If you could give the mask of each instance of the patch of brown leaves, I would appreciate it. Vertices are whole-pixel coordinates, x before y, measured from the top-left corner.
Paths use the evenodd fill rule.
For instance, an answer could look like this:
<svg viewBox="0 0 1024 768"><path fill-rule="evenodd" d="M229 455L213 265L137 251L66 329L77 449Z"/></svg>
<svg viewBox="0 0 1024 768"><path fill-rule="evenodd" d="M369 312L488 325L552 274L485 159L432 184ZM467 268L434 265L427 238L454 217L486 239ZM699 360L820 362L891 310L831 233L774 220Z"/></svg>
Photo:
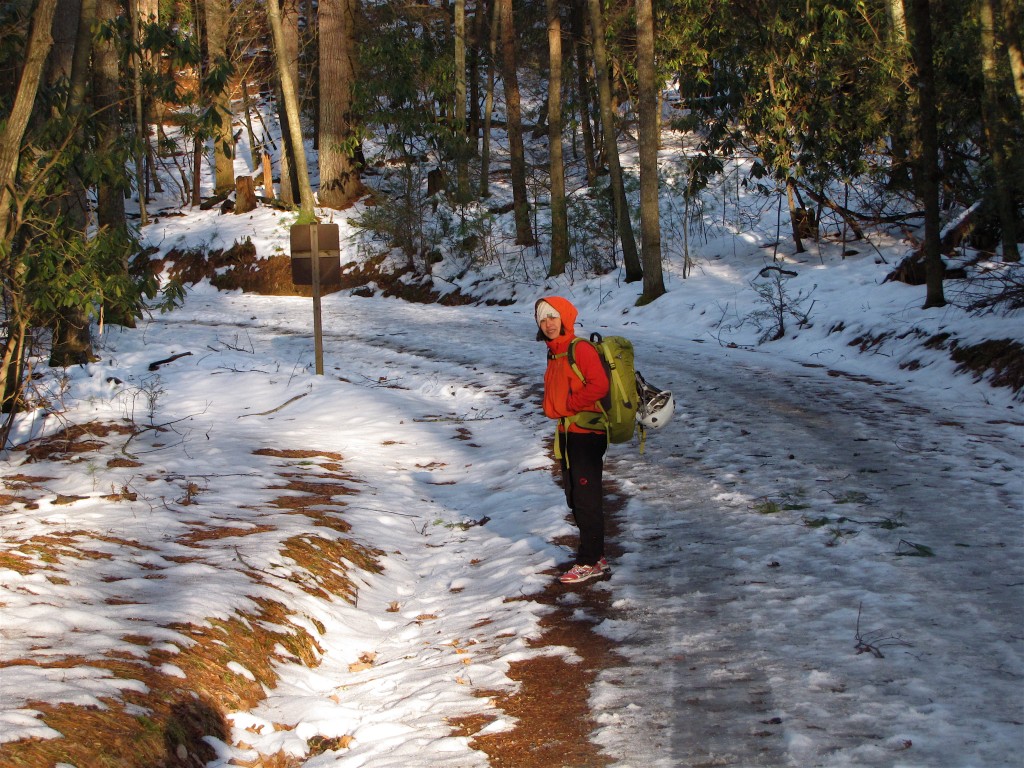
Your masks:
<svg viewBox="0 0 1024 768"><path fill-rule="evenodd" d="M55 460L67 460L73 455L101 449L107 444L101 441L87 438L103 438L112 435L134 435L137 431L132 424L117 424L102 422L91 422L83 425L72 425L52 435L15 447L13 451L23 451L29 456L28 461Z"/></svg>
<svg viewBox="0 0 1024 768"><path fill-rule="evenodd" d="M28 704L63 738L22 740L3 744L3 768L48 768L56 764L126 768L158 768L205 764L217 756L203 738L210 736L229 742L232 734L223 713L252 708L277 681L274 662L286 657L312 668L318 665L323 652L316 635L325 629L309 616L303 624L313 626L313 633L293 622L291 610L282 602L256 596L256 609L226 618L210 618L203 624L181 624L170 626L185 638L175 653L139 632L121 639L141 648L138 653L114 649L101 658L14 659L4 666L29 665L68 669L83 666L106 669L114 677L144 682L146 692L127 689L118 697L102 699L102 708L40 702ZM379 552L340 536L350 527L340 516L335 496L350 493L353 480L341 474L343 458L335 453L268 449L256 453L288 459L283 468L295 470L294 462L327 459L309 472L279 472L295 495L276 500L272 506L288 508L311 519L314 528L330 528L332 535L306 534L287 539L280 551L296 563L296 580L307 590L328 600L336 596L354 602L358 591L346 572L353 566L379 573ZM73 530L30 538L0 553L0 566L23 574L55 569L63 559L111 559L113 555L88 547L88 541L103 541L136 549L151 547L86 530ZM92 424L70 429L24 448L34 460L70 460L75 453L108 447L94 437L133 433L129 426ZM207 522L179 540L195 548L206 541L271 532L271 525L226 524L221 528ZM302 761L282 754L259 756L248 764L262 768L296 768ZM35 484L50 479L12 475L3 482L11 490L40 490ZM310 745L314 753L345 748L345 739L324 739ZM264 581L263 574L251 568L247 572L255 581ZM165 673L166 665L178 668L185 677ZM167 556L174 562L193 562L197 558ZM242 666L247 674L228 666L231 661Z"/></svg>
<svg viewBox="0 0 1024 768"><path fill-rule="evenodd" d="M227 619L209 619L206 625L182 624L169 627L187 638L174 653L164 647L148 648L150 639L141 635L126 636L121 639L149 649L145 660L123 652L112 652L102 659L71 657L40 662L26 658L9 662L7 666L30 665L63 670L83 666L106 669L116 678L144 682L147 691L126 690L119 699L103 698L103 708L30 702L29 707L41 713L41 720L62 734L64 738L12 742L4 745L4 766L42 768L61 763L83 766L116 766L120 768L159 768L207 763L217 756L203 738L211 735L228 743L232 735L223 713L250 708L264 698L264 686L274 686L277 678L272 664L281 658L280 647L310 667L317 666L322 651L315 638L288 622L289 611L282 603L263 599L255 600L259 610ZM239 664L252 675L252 679L229 668L230 661ZM164 664L179 668L185 677L163 673ZM294 762L263 761L259 765L295 766Z"/></svg>
<svg viewBox="0 0 1024 768"><path fill-rule="evenodd" d="M271 254L261 258L252 242L235 243L228 250L172 249L162 257L151 262L152 268L184 283L194 284L208 278L215 288L267 295L312 296L311 286L297 285L293 282L291 256L283 254ZM415 303L439 303L451 306L476 303L477 299L463 294L459 288L443 294L435 288L429 274L414 280L408 280L411 268L385 271L386 254L360 263L352 262L341 265L338 282L321 284L321 293L326 294L345 289L356 289L357 295L372 295L371 284L379 286L384 296L397 297ZM499 302L491 300L487 303L510 303L510 299Z"/></svg>
<svg viewBox="0 0 1024 768"><path fill-rule="evenodd" d="M509 676L521 684L514 693L477 692L481 696L491 698L500 709L517 720L511 731L475 736L469 744L486 753L495 768L600 768L614 762L590 741L597 726L589 708L589 690L599 672L621 664L623 660L616 652L614 643L593 631L595 621L610 614L610 592L596 588L593 582L567 588L556 581L556 570L552 574L552 585L541 594L529 597L551 608L540 624L545 632L532 646L569 648L580 660L574 663L557 654L545 655L511 664ZM615 486L606 481L606 516L609 558L622 554L613 542L618 531L615 516L622 508L622 494L608 494ZM476 734L492 720L485 717L473 717L452 721L454 734L466 736ZM571 606L562 605L559 597L569 588L581 598ZM574 617L580 614L596 617L593 621Z"/></svg>
<svg viewBox="0 0 1024 768"><path fill-rule="evenodd" d="M951 357L958 365L957 372L971 371L979 380L987 375L990 385L1010 388L1019 399L1024 391L1024 345L1009 338L999 340L989 340L973 345L962 345L952 344Z"/></svg>

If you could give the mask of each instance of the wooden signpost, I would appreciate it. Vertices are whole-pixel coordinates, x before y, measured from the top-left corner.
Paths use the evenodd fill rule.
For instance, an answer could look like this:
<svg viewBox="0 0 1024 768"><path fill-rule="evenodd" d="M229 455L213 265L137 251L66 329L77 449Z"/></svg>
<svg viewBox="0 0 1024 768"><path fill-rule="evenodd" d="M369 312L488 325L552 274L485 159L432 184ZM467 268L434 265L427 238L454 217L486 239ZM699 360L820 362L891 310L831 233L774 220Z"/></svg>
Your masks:
<svg viewBox="0 0 1024 768"><path fill-rule="evenodd" d="M290 228L290 247L293 284L312 286L316 375L323 375L323 354L320 291L322 283L335 283L339 280L340 266L340 234L338 224L296 224Z"/></svg>

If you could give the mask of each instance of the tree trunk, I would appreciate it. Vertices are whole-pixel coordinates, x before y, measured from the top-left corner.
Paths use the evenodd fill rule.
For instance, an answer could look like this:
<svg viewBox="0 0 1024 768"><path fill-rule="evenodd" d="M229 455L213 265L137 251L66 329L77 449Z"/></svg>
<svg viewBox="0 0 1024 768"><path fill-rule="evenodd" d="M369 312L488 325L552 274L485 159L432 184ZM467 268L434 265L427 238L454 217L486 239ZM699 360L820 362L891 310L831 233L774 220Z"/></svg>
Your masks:
<svg viewBox="0 0 1024 768"><path fill-rule="evenodd" d="M201 193L202 179L202 171L205 141L200 133L193 138L193 161L192 168L193 172L191 196L190 205L199 207L202 203Z"/></svg>
<svg viewBox="0 0 1024 768"><path fill-rule="evenodd" d="M926 272L926 297L923 308L941 307L946 305L943 289L944 267L940 251L940 168L938 160L938 138L936 92L930 12L930 0L912 0L910 17L911 45L918 83L918 121L919 149L917 182L918 194L923 203L925 215L924 257Z"/></svg>
<svg viewBox="0 0 1024 768"><path fill-rule="evenodd" d="M56 46L50 54L48 81L55 87L63 80L67 82L67 95L63 112L74 121L73 129L76 135L75 147L86 147L82 121L91 49L91 28L95 19L96 5L95 0L85 0L79 4L76 0L59 0L58 19L63 15L73 20L75 25L74 33L64 25L62 35L72 35L70 45L61 45L61 56L55 58ZM69 166L67 183L60 206L68 226L84 237L87 224L88 205L85 185L78 172L79 162Z"/></svg>
<svg viewBox="0 0 1024 768"><path fill-rule="evenodd" d="M20 410L25 361L25 352L28 330L26 322L21 317L7 321L6 335L2 348L2 356L0 356L0 383L3 387L2 407L0 409L4 413L13 413ZM10 420L7 420L4 430L0 434L0 445L6 446Z"/></svg>
<svg viewBox="0 0 1024 768"><path fill-rule="evenodd" d="M282 137L282 144L279 161L280 195L282 201L293 206L300 197L298 182L294 170L296 149L293 145L289 129L289 118L279 72L281 67L286 67L289 72L296 87L299 82L299 69L298 58L299 44L297 0L281 0L282 29L284 38L284 50L283 63L280 54L277 58L278 69L275 75L276 104ZM299 147L304 148L300 142Z"/></svg>
<svg viewBox="0 0 1024 768"><path fill-rule="evenodd" d="M626 283L642 279L643 275L630 218L619 158L606 51L604 40L604 27L601 12L601 0L588 0L595 69L598 83L601 120L610 178L612 200L616 227L623 253Z"/></svg>
<svg viewBox="0 0 1024 768"><path fill-rule="evenodd" d="M526 182L526 168L521 117L521 107L518 83L515 44L515 33L512 12L512 0L498 0L501 7L500 27L501 25L502 71L506 101L507 131L510 149L511 178L513 195L516 233L516 243L520 245L532 245L535 241L530 222L528 194Z"/></svg>
<svg viewBox="0 0 1024 768"><path fill-rule="evenodd" d="M250 170L255 171L259 161L260 148L258 145L255 135L251 116L252 110L252 105L248 85L248 74L241 79L240 85L242 96L244 121L248 139L250 159Z"/></svg>
<svg viewBox="0 0 1024 768"><path fill-rule="evenodd" d="M551 218L551 250L549 276L563 275L568 259L568 227L563 159L561 90L562 86L562 34L558 0L546 0L550 67L548 82L548 118Z"/></svg>
<svg viewBox="0 0 1024 768"><path fill-rule="evenodd" d="M119 108L120 102L119 83L120 77L118 53L114 41L99 38L93 44L93 104L96 111L97 129L97 156L108 157L113 155L122 131ZM122 173L115 177L107 177L97 185L97 222L100 227L126 227L124 192L127 186L127 177ZM119 13L118 0L97 0L96 10L97 18L101 23L117 21Z"/></svg>
<svg viewBox="0 0 1024 768"><path fill-rule="evenodd" d="M271 29L276 60L287 116L287 129L292 143L296 150L294 157L294 168L298 183L300 196L300 214L296 223L315 223L315 205L309 177L300 124L297 86L292 77L287 59L288 53L285 40L280 7L277 0L270 0L267 4L267 14Z"/></svg>
<svg viewBox="0 0 1024 768"><path fill-rule="evenodd" d="M58 0L58 6L56 11L52 30L53 44L48 57L46 76L46 81L53 84L57 84L62 80L70 81L73 64L73 60L76 42L81 3L77 0Z"/></svg>
<svg viewBox="0 0 1024 768"><path fill-rule="evenodd" d="M1021 25L1024 21L1020 18L1017 3L1013 0L1006 0L1002 6L1003 13L1002 38L1006 46L1015 90L1017 97L1017 105L1024 119L1024 52L1022 52Z"/></svg>
<svg viewBox="0 0 1024 768"><path fill-rule="evenodd" d="M57 50L51 51L49 77L54 87L61 81L67 81L68 88L64 111L72 121L76 136L75 147L85 147L85 135L80 123L84 105L84 86L91 48L91 25L95 18L95 3L86 1L71 8L67 2L61 2L58 13L74 20L75 28L71 45L63 48L60 62L52 56ZM52 329L50 366L65 366L89 362L93 357L88 314L82 306L58 308L58 318ZM67 240L82 241L87 240L87 203L85 186L78 172L79 163L74 162L68 167L65 189L57 205L61 214L59 218ZM62 267L69 272L76 267L66 262ZM61 33L68 36L72 31L65 26Z"/></svg>
<svg viewBox="0 0 1024 768"><path fill-rule="evenodd" d="M97 359L93 353L88 319L84 312L72 310L63 310L58 312L58 318L54 327L50 358L48 364L53 367L66 367L86 364Z"/></svg>
<svg viewBox="0 0 1024 768"><path fill-rule="evenodd" d="M636 0L637 50L637 93L639 119L640 207L641 229L641 250L643 269L643 292L640 301L645 304L652 302L666 292L663 278L660 228L658 161L660 138L659 104L654 45L654 24L652 0Z"/></svg>
<svg viewBox="0 0 1024 768"><path fill-rule="evenodd" d="M1017 240L1016 210L1013 177L1011 170L1011 156L1010 138L1014 133L1012 118L1000 104L1001 95L1009 90L1009 84L1004 82L999 72L996 36L996 14L994 8L999 0L980 0L981 66L983 78L982 105L983 126L992 160L994 175L993 195L1000 222L1004 262L1020 262Z"/></svg>
<svg viewBox="0 0 1024 768"><path fill-rule="evenodd" d="M130 64L132 75L134 114L135 118L134 127L136 146L134 160L140 219L140 227L148 224L147 204L148 188L145 171L145 165L149 148L149 138L143 103L142 74L142 59L137 47L140 43L139 6L138 0L128 0L128 10L130 22L131 38L133 43L130 55Z"/></svg>
<svg viewBox="0 0 1024 768"><path fill-rule="evenodd" d="M216 111L217 121L213 136L214 166L215 173L214 194L220 194L233 188L235 179L234 166L234 144L232 127L230 92L227 77L224 85L216 92L207 95ZM228 49L229 29L231 22L231 3L227 0L204 0L205 14L207 55L208 65L211 69L230 68L230 54Z"/></svg>
<svg viewBox="0 0 1024 768"><path fill-rule="evenodd" d="M457 177L456 198L461 205L469 201L469 175L468 171L469 149L467 138L467 117L466 48L465 0L455 0L454 25L455 60L454 64L455 92L453 135L455 144Z"/></svg>
<svg viewBox="0 0 1024 768"><path fill-rule="evenodd" d="M910 90L911 74L905 11L903 0L886 0L887 17L888 21L887 32L888 43L893 50L896 63L896 74L894 88L900 96L895 102L899 105L909 105L913 102ZM897 113L887 116L894 129L891 134L891 144L890 181L895 188L908 189L911 185L911 153L907 136L900 126L913 123L911 110L899 106L894 109Z"/></svg>
<svg viewBox="0 0 1024 768"><path fill-rule="evenodd" d="M903 6L903 0L887 0L886 5L891 30L890 39L902 43L907 40L907 31L904 4Z"/></svg>
<svg viewBox="0 0 1024 768"><path fill-rule="evenodd" d="M796 254L804 253L806 249L803 245L802 239L807 235L806 223L807 209L797 200L798 192L795 179L790 175L786 180L786 194L792 235Z"/></svg>
<svg viewBox="0 0 1024 768"><path fill-rule="evenodd" d="M52 43L51 31L57 0L40 0L33 13L31 30L26 52L25 61L15 98L0 138L0 243L6 244L13 234L10 213L12 202L11 190L16 179L21 143L31 115L44 68Z"/></svg>
<svg viewBox="0 0 1024 768"><path fill-rule="evenodd" d="M40 0L33 12L30 32L21 76L5 128L0 135L0 248L5 257L10 253L10 245L15 235L17 227L11 192L16 181L21 144L31 115L47 58L52 44L51 31L57 0ZM2 403L5 412L17 409L22 385L22 372L23 348L27 326L24 312L20 309L22 296L14 295L8 298L6 318L7 331L0 360L0 380L4 388ZM23 267L10 265L7 269L14 280L19 282ZM5 279L5 288L12 287Z"/></svg>
<svg viewBox="0 0 1024 768"><path fill-rule="evenodd" d="M472 21L472 35L467 44L468 52L468 71L467 76L469 92L468 97L468 133L471 143L471 152L476 154L482 123L480 108L480 69L481 53L487 17L486 9L488 4L485 0L477 0L474 7L474 13Z"/></svg>
<svg viewBox="0 0 1024 768"><path fill-rule="evenodd" d="M93 48L92 33L92 27L97 19L97 0L82 0L80 10L77 19L78 23L70 76L68 100L68 109L81 116L87 97Z"/></svg>
<svg viewBox="0 0 1024 768"><path fill-rule="evenodd" d="M486 198L490 196L489 189L490 137L493 107L498 42L500 31L501 3L496 0L492 5L492 15L489 42L489 55L487 67L487 79L481 143L480 190L480 198Z"/></svg>
<svg viewBox="0 0 1024 768"><path fill-rule="evenodd" d="M354 159L356 143L353 122L353 87L355 83L355 0L321 0L318 13L319 31L319 101L321 105L319 128L320 133L319 154L320 185L318 198L321 205L336 209L347 208L359 198L361 191L360 178Z"/></svg>
<svg viewBox="0 0 1024 768"><path fill-rule="evenodd" d="M572 7L573 45L576 67L580 125L583 141L587 181L588 186L592 187L596 184L598 173L598 160L595 148L596 144L592 118L592 92L589 75L589 69L585 49L585 30L586 26L584 0L573 0Z"/></svg>

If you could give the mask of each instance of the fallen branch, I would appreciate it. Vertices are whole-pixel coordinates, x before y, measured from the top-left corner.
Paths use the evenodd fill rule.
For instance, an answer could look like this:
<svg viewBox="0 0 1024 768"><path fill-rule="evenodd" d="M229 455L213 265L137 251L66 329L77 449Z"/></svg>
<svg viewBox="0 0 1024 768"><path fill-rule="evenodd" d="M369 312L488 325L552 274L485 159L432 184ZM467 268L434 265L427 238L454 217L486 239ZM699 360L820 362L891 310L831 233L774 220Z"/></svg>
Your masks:
<svg viewBox="0 0 1024 768"><path fill-rule="evenodd" d="M145 426L136 429L128 438L121 448L121 453L127 457L133 459L137 459L137 455L127 452L128 445L138 436L149 431L160 432L164 432L173 425L193 418L195 414L191 414L162 424ZM162 450L170 446L161 446ZM205 409L200 413L205 413L207 409ZM137 427L134 423L132 427Z"/></svg>
<svg viewBox="0 0 1024 768"><path fill-rule="evenodd" d="M881 631L872 631L863 636L860 631L860 623L862 604L858 608L857 625L855 635L856 644L855 648L857 654L869 653L878 659L885 658L881 648L887 646L896 646L913 647L912 643L904 640L897 635L891 635L883 636Z"/></svg>
<svg viewBox="0 0 1024 768"><path fill-rule="evenodd" d="M935 557L934 550L926 545L918 544L901 538L895 554L898 556L928 557Z"/></svg>
<svg viewBox="0 0 1024 768"><path fill-rule="evenodd" d="M192 352L186 352L174 355L168 358L151 363L148 367L148 371L155 371L163 365L174 361L183 357L192 355Z"/></svg>
<svg viewBox="0 0 1024 768"><path fill-rule="evenodd" d="M281 410L292 403L308 395L310 393L306 392L293 397L284 403L270 410L258 413L244 414L241 415L237 418L241 418L249 416L263 416L272 414Z"/></svg>

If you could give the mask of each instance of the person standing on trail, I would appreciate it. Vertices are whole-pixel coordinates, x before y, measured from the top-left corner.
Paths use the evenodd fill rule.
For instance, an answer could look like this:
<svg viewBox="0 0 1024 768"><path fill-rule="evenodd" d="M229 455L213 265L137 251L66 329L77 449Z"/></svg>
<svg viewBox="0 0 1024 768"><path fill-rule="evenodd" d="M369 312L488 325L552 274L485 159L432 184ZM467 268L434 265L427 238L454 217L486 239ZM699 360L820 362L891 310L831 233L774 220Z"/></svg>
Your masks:
<svg viewBox="0 0 1024 768"><path fill-rule="evenodd" d="M544 386L543 410L547 416L558 421L554 452L560 464L566 500L579 530L579 544L575 564L559 578L565 584L580 583L608 573L609 567L604 555L604 524L602 480L604 455L607 448L607 435L599 401L609 393L609 380L597 351L591 343L576 337L574 327L578 312L574 305L562 297L550 296L538 300L535 305L535 317L539 329L537 339L545 342L548 349Z"/></svg>

